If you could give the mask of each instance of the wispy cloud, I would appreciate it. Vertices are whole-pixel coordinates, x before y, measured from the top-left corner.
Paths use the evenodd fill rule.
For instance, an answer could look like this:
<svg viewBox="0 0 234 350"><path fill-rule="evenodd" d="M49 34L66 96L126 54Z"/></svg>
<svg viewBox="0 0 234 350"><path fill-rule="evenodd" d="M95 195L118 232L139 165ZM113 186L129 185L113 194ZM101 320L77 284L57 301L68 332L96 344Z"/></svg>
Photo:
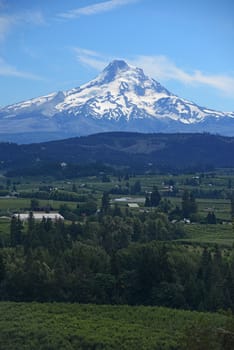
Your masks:
<svg viewBox="0 0 234 350"><path fill-rule="evenodd" d="M129 62L132 64L143 68L147 74L156 78L163 81L174 80L187 85L192 85L197 86L202 85L206 85L233 96L234 94L234 78L227 75L220 74L214 75L210 75L200 71L201 70L195 70L191 72L187 72L181 68L176 65L172 60L165 56L139 56Z"/></svg>
<svg viewBox="0 0 234 350"><path fill-rule="evenodd" d="M103 58L103 56L97 52L81 48L74 48L74 51L76 55L76 59L80 62L96 70L101 70L108 64L111 59L105 58Z"/></svg>
<svg viewBox="0 0 234 350"><path fill-rule="evenodd" d="M1 15L0 18L0 40L1 42L5 40L6 36L15 22L14 18L11 16L7 16Z"/></svg>
<svg viewBox="0 0 234 350"><path fill-rule="evenodd" d="M29 24L38 25L36 26L45 25L46 23L46 21L42 12L38 10L39 11L27 11L20 15L19 18L20 21Z"/></svg>
<svg viewBox="0 0 234 350"><path fill-rule="evenodd" d="M72 19L77 18L84 15L86 16L93 15L105 12L111 11L118 7L126 5L140 1L138 0L110 0L108 1L100 2L95 4L83 7L78 8L62 13L59 14L59 18L60 17L67 19Z"/></svg>
<svg viewBox="0 0 234 350"><path fill-rule="evenodd" d="M142 68L146 74L162 82L174 80L183 84L197 87L202 86L207 86L215 89L229 96L234 96L234 77L222 74L213 75L202 72L199 70L194 70L190 72L186 71L180 67L177 66L172 60L165 56L160 55L158 56L144 56L140 55L133 58L125 60L130 64ZM115 57L111 56L105 56L93 51L77 48L75 50L77 60L97 70L103 69Z"/></svg>
<svg viewBox="0 0 234 350"><path fill-rule="evenodd" d="M11 15L5 14L1 14L0 17L0 40L1 42L5 40L7 36L12 29L13 28L18 25L24 24L41 25L45 24L45 21L43 15L40 11L25 11L24 13L10 14ZM1 7L1 2L0 5Z"/></svg>
<svg viewBox="0 0 234 350"><path fill-rule="evenodd" d="M42 80L44 79L34 74L27 72L18 70L17 68L9 64L3 59L0 56L0 76L15 77L26 79L35 80Z"/></svg>

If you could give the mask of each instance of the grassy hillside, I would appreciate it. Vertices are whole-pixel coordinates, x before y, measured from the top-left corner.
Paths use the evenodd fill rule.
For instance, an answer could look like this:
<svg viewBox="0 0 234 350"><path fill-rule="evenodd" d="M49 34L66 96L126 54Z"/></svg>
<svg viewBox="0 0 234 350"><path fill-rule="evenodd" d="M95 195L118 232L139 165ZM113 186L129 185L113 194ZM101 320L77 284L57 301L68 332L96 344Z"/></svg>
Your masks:
<svg viewBox="0 0 234 350"><path fill-rule="evenodd" d="M153 350L173 350L186 349L189 340L191 342L190 349L196 349L194 339L188 339L189 328L196 332L198 325L206 325L207 330L212 329L212 333L208 333L199 340L202 345L203 339L216 346L215 330L225 326L229 318L220 314L215 314L181 311L158 307L107 306L49 303L45 304L33 303L0 303L0 349L9 350L40 350L104 349L132 350L136 349ZM218 346L212 349L219 349Z"/></svg>

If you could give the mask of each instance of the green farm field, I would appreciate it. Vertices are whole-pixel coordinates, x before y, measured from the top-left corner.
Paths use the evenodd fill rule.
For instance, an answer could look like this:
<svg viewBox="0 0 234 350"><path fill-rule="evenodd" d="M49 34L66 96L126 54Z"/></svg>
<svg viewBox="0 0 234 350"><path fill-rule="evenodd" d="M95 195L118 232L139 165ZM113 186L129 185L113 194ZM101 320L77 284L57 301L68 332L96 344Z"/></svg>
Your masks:
<svg viewBox="0 0 234 350"><path fill-rule="evenodd" d="M233 226L230 224L218 225L220 224L214 225L207 225L209 224L203 225L196 224L194 225L186 225L184 227L187 237L180 242L207 245L212 245L217 244L224 247L232 247L234 244L234 233Z"/></svg>
<svg viewBox="0 0 234 350"><path fill-rule="evenodd" d="M185 330L203 323L214 330L225 326L229 317L219 314L201 313L156 307L106 306L54 303L24 303L2 302L0 306L0 349L9 350L38 350L60 350L95 349L132 350L136 349L153 350L173 350L186 349ZM212 334L207 334L208 341L213 342Z"/></svg>
<svg viewBox="0 0 234 350"><path fill-rule="evenodd" d="M30 203L31 199L29 198L0 198L0 210L4 211L8 210L12 211L16 211L29 210L30 207ZM64 201L49 200L45 200L41 199L39 201L41 206L51 205L54 209L59 209L60 205L64 203ZM73 208L76 206L76 203L67 201L65 203Z"/></svg>

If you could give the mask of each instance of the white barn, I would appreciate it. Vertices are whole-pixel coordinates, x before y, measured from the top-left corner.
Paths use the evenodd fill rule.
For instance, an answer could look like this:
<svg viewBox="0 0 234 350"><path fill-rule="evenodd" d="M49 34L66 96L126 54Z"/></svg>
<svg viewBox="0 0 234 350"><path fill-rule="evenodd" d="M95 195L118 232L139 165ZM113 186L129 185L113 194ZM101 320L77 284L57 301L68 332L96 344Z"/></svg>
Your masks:
<svg viewBox="0 0 234 350"><path fill-rule="evenodd" d="M33 212L33 216L34 220L38 221L42 221L44 217L46 219L50 219L53 221L60 220L64 220L64 217L58 213L56 212L52 213L38 212ZM12 216L19 218L23 222L28 220L30 215L30 213L17 213Z"/></svg>

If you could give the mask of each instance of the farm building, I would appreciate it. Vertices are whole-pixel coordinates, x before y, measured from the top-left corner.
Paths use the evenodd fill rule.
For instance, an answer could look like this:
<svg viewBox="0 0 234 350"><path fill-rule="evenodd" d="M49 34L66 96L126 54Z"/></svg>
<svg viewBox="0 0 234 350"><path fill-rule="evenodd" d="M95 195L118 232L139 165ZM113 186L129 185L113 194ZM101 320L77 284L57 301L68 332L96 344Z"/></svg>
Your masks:
<svg viewBox="0 0 234 350"><path fill-rule="evenodd" d="M126 205L130 208L139 208L139 205L136 203L129 203Z"/></svg>
<svg viewBox="0 0 234 350"><path fill-rule="evenodd" d="M40 221L44 219L43 218L47 219L51 219L53 221L60 220L64 220L64 217L58 213L56 212L52 213L38 212L33 212L33 217L36 221ZM22 221L27 221L29 217L30 213L17 213L12 216L19 218Z"/></svg>

